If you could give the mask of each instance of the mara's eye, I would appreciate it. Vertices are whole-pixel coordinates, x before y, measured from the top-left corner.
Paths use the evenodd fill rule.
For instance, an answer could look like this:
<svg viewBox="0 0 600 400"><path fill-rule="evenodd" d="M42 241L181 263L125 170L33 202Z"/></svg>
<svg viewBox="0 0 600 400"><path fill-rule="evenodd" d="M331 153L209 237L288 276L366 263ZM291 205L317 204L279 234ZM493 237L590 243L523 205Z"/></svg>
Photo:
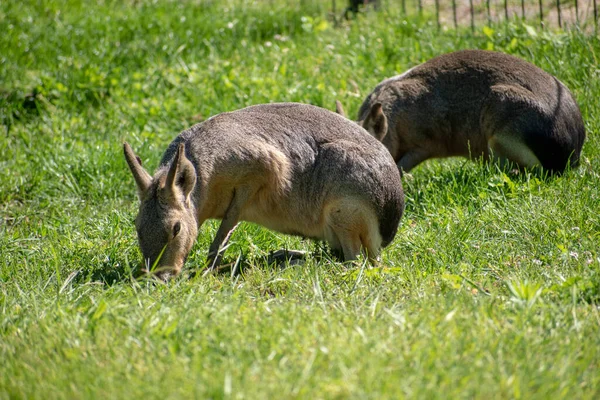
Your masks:
<svg viewBox="0 0 600 400"><path fill-rule="evenodd" d="M180 222L176 222L173 227L173 237L177 236L177 235L180 231L181 227L181 223Z"/></svg>

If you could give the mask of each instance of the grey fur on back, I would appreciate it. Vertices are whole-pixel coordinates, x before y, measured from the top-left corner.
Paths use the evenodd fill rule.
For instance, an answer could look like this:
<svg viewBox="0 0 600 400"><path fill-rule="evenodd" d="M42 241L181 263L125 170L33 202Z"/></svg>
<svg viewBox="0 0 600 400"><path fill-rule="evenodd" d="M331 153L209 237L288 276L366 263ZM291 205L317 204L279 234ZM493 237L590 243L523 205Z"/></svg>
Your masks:
<svg viewBox="0 0 600 400"><path fill-rule="evenodd" d="M562 172L567 165L577 166L585 137L585 129L579 108L569 89L556 78L534 65L519 58L502 53L479 50L465 50L439 56L413 68L401 75L382 81L365 100L360 109L358 117L359 123L367 118L372 107L380 102L388 124L387 134L382 140L398 163L408 151L416 149L429 155L420 157L412 167L427 158L455 156L489 156L488 140L498 133L510 135L517 141L522 141L535 155L543 167L553 172Z"/></svg>

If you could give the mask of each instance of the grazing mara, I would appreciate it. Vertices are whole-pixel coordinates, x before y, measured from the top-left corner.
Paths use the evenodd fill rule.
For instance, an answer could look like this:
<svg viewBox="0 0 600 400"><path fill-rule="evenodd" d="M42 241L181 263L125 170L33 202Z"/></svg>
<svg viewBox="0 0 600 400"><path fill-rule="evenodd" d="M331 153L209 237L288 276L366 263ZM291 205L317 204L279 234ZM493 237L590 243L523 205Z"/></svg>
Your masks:
<svg viewBox="0 0 600 400"><path fill-rule="evenodd" d="M358 123L380 140L389 150L400 169L407 172L427 159L455 156L475 158L482 156L487 160L498 160L502 166L512 162L521 167L540 166L552 173L561 173L568 167L577 167L585 135L585 129L579 108L570 91L558 79L532 64L513 56L497 52L477 50L465 50L439 56L413 68L398 76L383 81L369 94L359 110ZM336 110L343 115L343 110L338 101Z"/></svg>
<svg viewBox="0 0 600 400"><path fill-rule="evenodd" d="M208 252L209 269L215 268L220 262L221 250L239 221L250 221L279 232L327 241L333 250L341 252L344 260L354 260L363 248L370 259L374 260L382 248L389 244L395 236L404 207L404 199L399 172L386 148L359 126L327 110L313 106L293 103L259 105L218 115L181 133L166 150L158 169L153 177L146 172L128 144L124 143L125 158L135 179L141 204L135 223L142 254L148 266L157 265L162 278L179 273L204 221L214 218L223 220Z"/></svg>

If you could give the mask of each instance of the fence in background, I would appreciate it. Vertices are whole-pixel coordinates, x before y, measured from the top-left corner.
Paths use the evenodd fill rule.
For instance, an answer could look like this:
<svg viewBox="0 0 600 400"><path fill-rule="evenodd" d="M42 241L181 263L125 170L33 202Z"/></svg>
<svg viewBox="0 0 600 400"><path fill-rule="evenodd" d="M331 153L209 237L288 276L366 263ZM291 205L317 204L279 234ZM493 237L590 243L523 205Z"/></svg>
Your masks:
<svg viewBox="0 0 600 400"><path fill-rule="evenodd" d="M434 10L437 26L449 25L455 28L469 24L473 31L477 24L507 21L517 18L532 23L539 23L542 27L555 26L562 28L580 27L598 29L598 0L386 0L356 0L352 1L340 0L332 0L332 8L335 15L337 10L343 10L353 3L361 3L361 9L367 8L375 4L381 7L400 6L400 12L405 15L423 15L432 13L425 13L424 10Z"/></svg>

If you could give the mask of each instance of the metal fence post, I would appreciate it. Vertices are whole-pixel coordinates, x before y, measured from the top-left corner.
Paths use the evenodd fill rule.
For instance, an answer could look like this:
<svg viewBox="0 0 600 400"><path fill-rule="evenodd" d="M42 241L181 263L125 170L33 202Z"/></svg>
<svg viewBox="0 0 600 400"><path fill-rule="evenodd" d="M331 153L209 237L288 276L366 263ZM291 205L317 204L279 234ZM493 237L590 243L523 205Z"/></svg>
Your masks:
<svg viewBox="0 0 600 400"><path fill-rule="evenodd" d="M457 23L457 15L456 4L456 0L452 0L453 17L454 25L454 26L456 30L458 26Z"/></svg>
<svg viewBox="0 0 600 400"><path fill-rule="evenodd" d="M470 8L471 26L471 31L473 32L475 31L474 18L474 9L473 0L469 0L470 4Z"/></svg>
<svg viewBox="0 0 600 400"><path fill-rule="evenodd" d="M594 0L593 3L593 7L594 19L595 27L597 30L598 24L597 7L596 0Z"/></svg>
<svg viewBox="0 0 600 400"><path fill-rule="evenodd" d="M435 0L436 17L437 21L437 26L438 30L439 30L441 26L440 21L440 13L439 4L439 0Z"/></svg>

